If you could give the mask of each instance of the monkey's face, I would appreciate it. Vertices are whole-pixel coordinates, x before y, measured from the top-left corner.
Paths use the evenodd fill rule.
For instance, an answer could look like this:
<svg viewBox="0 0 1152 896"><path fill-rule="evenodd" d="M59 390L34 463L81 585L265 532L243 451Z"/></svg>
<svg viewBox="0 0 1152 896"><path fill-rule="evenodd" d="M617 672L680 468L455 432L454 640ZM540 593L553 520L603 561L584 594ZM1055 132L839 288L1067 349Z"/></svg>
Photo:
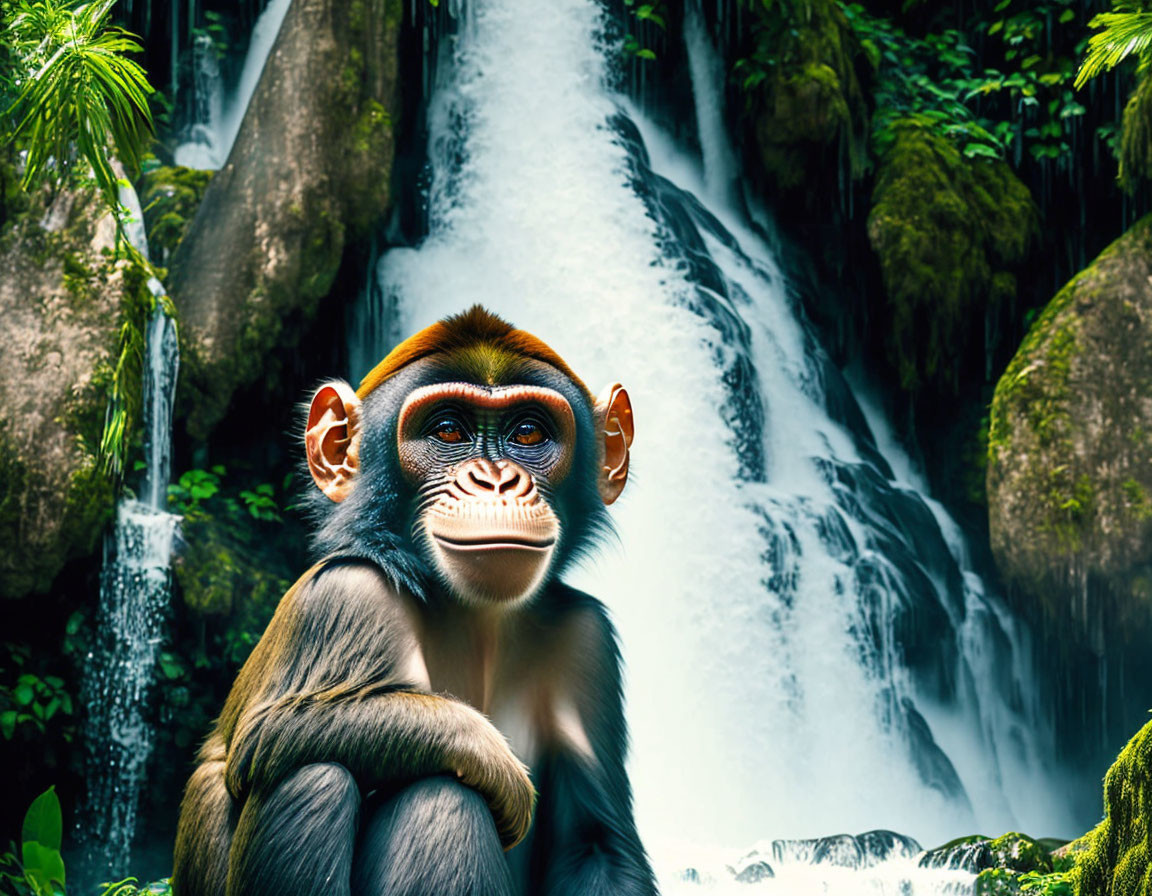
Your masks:
<svg viewBox="0 0 1152 896"><path fill-rule="evenodd" d="M316 391L309 409L305 438L308 466L319 489L340 508L320 512L329 552L381 558L374 545L402 552L409 533L447 591L462 602L505 606L530 598L607 524L602 507L615 501L626 484L633 433L632 409L625 389L613 383L595 400L553 352L554 364L524 353L525 345L538 355L552 352L532 337L476 309L453 326L496 326L512 344L458 344L413 360L404 357L412 345L423 346L443 323L410 338L381 363L385 375L370 374L361 387L366 401L344 381L330 381Z"/></svg>
<svg viewBox="0 0 1152 896"><path fill-rule="evenodd" d="M538 386L483 386L461 383L441 383L421 387L410 393L400 409L397 426L398 454L403 474L418 492L413 529L448 589L465 601L487 603L516 602L533 594L547 577L563 534L559 518L552 505L573 468L577 427L570 402L558 391Z"/></svg>

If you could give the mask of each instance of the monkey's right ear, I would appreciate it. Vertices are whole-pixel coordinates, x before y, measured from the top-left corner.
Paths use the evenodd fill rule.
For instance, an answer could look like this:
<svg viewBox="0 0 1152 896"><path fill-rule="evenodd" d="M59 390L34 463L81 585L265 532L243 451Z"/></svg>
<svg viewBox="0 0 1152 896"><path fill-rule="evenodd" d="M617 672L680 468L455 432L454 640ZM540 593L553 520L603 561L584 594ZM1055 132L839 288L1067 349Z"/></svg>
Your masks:
<svg viewBox="0 0 1152 896"><path fill-rule="evenodd" d="M347 383L337 380L323 384L316 392L311 402L305 436L305 445L308 465L315 482L328 498L335 502L341 502L350 494L359 465L359 454L361 401Z"/></svg>

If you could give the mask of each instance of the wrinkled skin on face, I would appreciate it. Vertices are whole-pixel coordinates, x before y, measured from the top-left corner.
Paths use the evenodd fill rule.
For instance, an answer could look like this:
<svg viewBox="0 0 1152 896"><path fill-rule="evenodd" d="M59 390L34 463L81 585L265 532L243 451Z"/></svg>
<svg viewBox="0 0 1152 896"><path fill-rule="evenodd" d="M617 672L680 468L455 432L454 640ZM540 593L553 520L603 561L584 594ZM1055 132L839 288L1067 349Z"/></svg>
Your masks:
<svg viewBox="0 0 1152 896"><path fill-rule="evenodd" d="M626 392L615 383L594 403L567 377L544 362L522 361L514 383L477 383L439 358L418 360L362 401L344 382L322 385L314 398L306 436L310 469L321 490L334 502L355 505L330 511L337 531L364 530L366 522L382 514L380 496L396 496L390 519L411 519L411 531L392 534L405 541L446 591L464 603L510 605L532 597L604 523L603 508L621 492L626 478L632 419ZM361 445L394 444L395 452L362 452ZM376 496L373 506L364 506L363 493ZM358 481L367 481L369 488L353 488Z"/></svg>
<svg viewBox="0 0 1152 896"><path fill-rule="evenodd" d="M412 391L401 409L398 424L398 455L402 472L417 486L418 508L415 516L418 535L449 588L462 599L472 601L517 601L534 593L548 573L560 535L560 522L549 501L572 468L576 431L574 416L568 400L556 390L532 386L484 387L463 383L442 383Z"/></svg>

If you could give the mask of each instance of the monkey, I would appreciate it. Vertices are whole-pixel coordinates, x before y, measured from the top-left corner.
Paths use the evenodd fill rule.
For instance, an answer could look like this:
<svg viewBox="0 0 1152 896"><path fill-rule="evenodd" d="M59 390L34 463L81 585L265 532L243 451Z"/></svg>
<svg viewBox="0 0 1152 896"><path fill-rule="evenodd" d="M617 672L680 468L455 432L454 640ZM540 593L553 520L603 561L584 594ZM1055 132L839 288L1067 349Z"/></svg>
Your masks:
<svg viewBox="0 0 1152 896"><path fill-rule="evenodd" d="M177 832L172 886L175 896L312 896L317 893L389 895L511 894L653 896L657 887L632 815L618 639L603 603L561 582L563 573L612 529L607 511L627 482L634 423L630 398L619 382L594 395L549 346L479 306L431 325L399 344L358 385L327 381L312 395L304 435L306 462L317 489L310 499L319 561L290 588L239 674L185 789Z"/></svg>

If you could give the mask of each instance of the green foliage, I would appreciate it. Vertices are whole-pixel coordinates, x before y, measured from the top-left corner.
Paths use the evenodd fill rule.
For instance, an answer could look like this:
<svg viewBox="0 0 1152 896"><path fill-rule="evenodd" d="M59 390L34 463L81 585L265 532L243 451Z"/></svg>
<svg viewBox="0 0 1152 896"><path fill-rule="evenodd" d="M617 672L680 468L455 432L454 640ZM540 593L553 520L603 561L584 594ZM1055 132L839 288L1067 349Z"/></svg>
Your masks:
<svg viewBox="0 0 1152 896"><path fill-rule="evenodd" d="M190 519L206 518L218 504L224 515L234 520L246 515L256 520L271 522L281 522L280 506L276 498L277 488L271 483L258 483L251 488L240 489L237 496L225 495L210 508L206 506L208 501L220 493L222 480L228 473L223 465L213 465L209 470L193 469L182 474L177 481L168 487L168 502L172 511ZM290 487L292 477L290 473L281 484L281 492L286 493Z"/></svg>
<svg viewBox="0 0 1152 896"><path fill-rule="evenodd" d="M666 27L664 0L656 0L652 3L639 3L635 0L624 0L625 5L631 17L635 19L637 23L649 23L664 31ZM634 34L630 32L625 35L623 48L625 53L640 59L653 60L657 58L655 51L642 45L639 38Z"/></svg>
<svg viewBox="0 0 1152 896"><path fill-rule="evenodd" d="M1092 78L1117 66L1130 57L1136 57L1141 72L1146 71L1152 62L1152 11L1128 10L1097 14L1089 23L1090 27L1102 29L1089 39L1088 51L1076 77L1074 86L1078 89Z"/></svg>
<svg viewBox="0 0 1152 896"><path fill-rule="evenodd" d="M1087 111L1075 98L1073 88L1075 63L1073 58L1055 53L1053 35L1057 29L1076 29L1076 0L1043 0L1036 2L1001 0L994 11L1002 16L987 27L988 36L999 38L1006 71L987 69L977 90L982 98L1000 98L1011 126L1005 146L1038 160L1070 160L1071 148L1068 137L1074 121Z"/></svg>
<svg viewBox="0 0 1152 896"><path fill-rule="evenodd" d="M983 82L975 72L974 52L967 46L962 32L951 30L918 38L908 35L891 20L870 15L860 3L843 4L844 13L877 75L874 91L876 111L872 124L872 147L876 157L882 156L893 144L899 127L908 121L932 129L951 140L968 157L998 157L1004 149L1004 133L995 131L990 122L981 122L966 103Z"/></svg>
<svg viewBox="0 0 1152 896"><path fill-rule="evenodd" d="M147 884L139 887L137 878L130 877L118 882L105 884L101 892L101 896L172 896L171 881L167 878Z"/></svg>
<svg viewBox="0 0 1152 896"><path fill-rule="evenodd" d="M193 469L182 474L177 481L168 486L168 503L172 511L186 517L193 516L199 511L201 503L211 498L219 492L221 479L226 473L226 469L221 465L215 465L209 470Z"/></svg>
<svg viewBox="0 0 1152 896"><path fill-rule="evenodd" d="M210 44L218 61L222 61L227 55L229 47L228 30L221 14L213 10L204 10L205 26L193 28L192 33L193 40L206 39Z"/></svg>
<svg viewBox="0 0 1152 896"><path fill-rule="evenodd" d="M163 272L155 268L136 248L125 241L120 249L127 256L127 264L123 266L124 294L121 324L117 339L117 346L109 383L105 422L97 452L99 466L118 481L122 475L139 410L147 325L149 319L158 309L170 316L175 317L175 309L168 296L156 297L149 284L153 278L158 280Z"/></svg>
<svg viewBox="0 0 1152 896"><path fill-rule="evenodd" d="M23 820L20 853L18 857L14 849L0 857L0 885L5 891L22 896L62 896L65 892L65 869L61 851L63 826L61 808L53 786L33 801Z"/></svg>
<svg viewBox="0 0 1152 896"><path fill-rule="evenodd" d="M238 670L259 639L282 595L299 572L304 533L286 501L292 487L291 474L274 484L243 477L239 472L216 465L183 473L169 489L169 507L185 515L181 527L183 545L174 560L174 574L183 611L177 623L185 628L160 654L159 673L163 679L159 750L167 742L173 755L187 755L206 734Z"/></svg>
<svg viewBox="0 0 1152 896"><path fill-rule="evenodd" d="M50 726L57 730L66 742L72 742L75 732L75 702L63 679L58 676L32 667L32 649L26 645L5 643L3 649L5 656L4 664L0 668L0 738L9 741L18 739L34 740L45 734ZM69 619L67 638L75 638L82 621L82 614L76 613Z"/></svg>
<svg viewBox="0 0 1152 896"><path fill-rule="evenodd" d="M1064 870L1046 874L1038 871L1031 871L1024 874L1019 878L1020 889L1023 893L1032 894L1036 896L1074 896L1075 892L1070 871Z"/></svg>
<svg viewBox="0 0 1152 896"><path fill-rule="evenodd" d="M65 0L20 0L2 37L14 48L21 70L15 79L20 92L8 112L15 124L8 139L24 138L28 155L22 180L26 189L46 179L59 184L70 177L85 176L89 168L108 206L119 215L119 186L108 156L109 148L130 171L138 171L143 154L152 141L152 119L147 97L153 91L142 68L125 54L142 51L133 35L106 22L114 0L102 0L76 5Z"/></svg>
<svg viewBox="0 0 1152 896"><path fill-rule="evenodd" d="M975 896L1016 896L1021 892L1019 880L1021 874L1011 869L994 867L981 870L976 878L974 889Z"/></svg>
<svg viewBox="0 0 1152 896"><path fill-rule="evenodd" d="M954 29L920 37L912 36L890 20L869 15L862 4L844 4L844 11L878 76L875 88L876 111L872 124L874 154L881 157L895 139L894 127L910 120L948 137L967 158L998 158L1015 149L1037 159L1056 159L1071 152L1066 136L1072 121L1087 111L1075 99L1071 88L1074 66L1073 60L1052 54L1044 46L1053 21L1059 26L1072 26L1074 0L1044 0L1028 3L1013 12L1013 0L1001 0L994 9L998 17L983 29L1000 47L985 55L1002 55L1007 70L979 67L976 54L963 32Z"/></svg>

